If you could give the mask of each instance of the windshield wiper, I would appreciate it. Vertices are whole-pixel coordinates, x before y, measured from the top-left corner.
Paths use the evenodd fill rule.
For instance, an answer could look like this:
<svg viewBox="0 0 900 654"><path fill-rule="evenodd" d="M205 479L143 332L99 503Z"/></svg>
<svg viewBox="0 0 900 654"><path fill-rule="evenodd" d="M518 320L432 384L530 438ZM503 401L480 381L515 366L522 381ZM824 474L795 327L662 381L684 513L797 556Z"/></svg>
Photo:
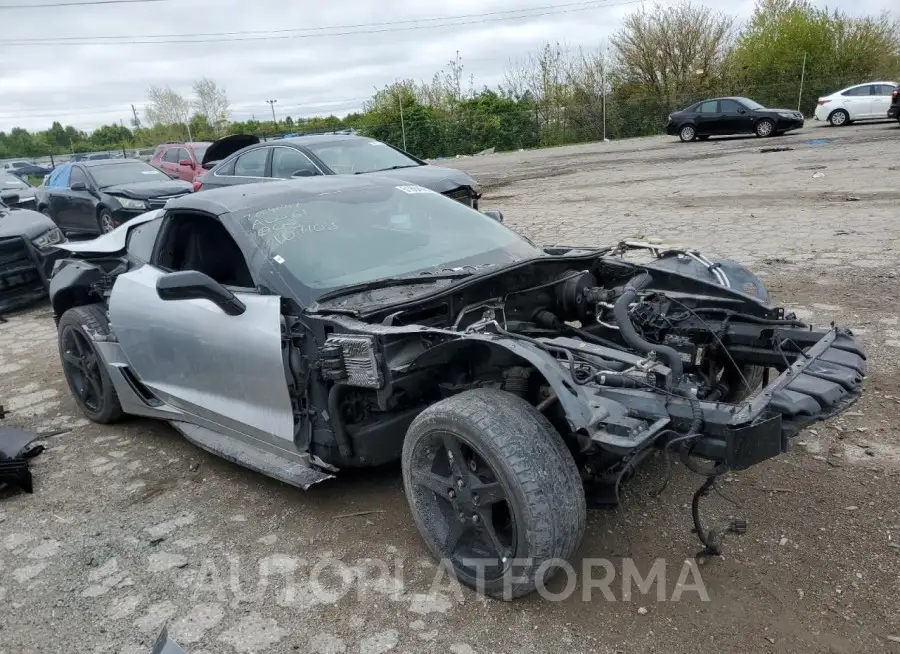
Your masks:
<svg viewBox="0 0 900 654"><path fill-rule="evenodd" d="M397 165L386 168L373 170L369 171L360 171L353 174L364 174L394 170L415 167L419 167L421 164L410 164L408 165Z"/></svg>
<svg viewBox="0 0 900 654"><path fill-rule="evenodd" d="M475 271L454 271L416 274L383 278L346 286L327 292L318 298L317 302L323 301L343 296L375 289L424 283L432 283L436 281L448 279L454 280L472 276Z"/></svg>

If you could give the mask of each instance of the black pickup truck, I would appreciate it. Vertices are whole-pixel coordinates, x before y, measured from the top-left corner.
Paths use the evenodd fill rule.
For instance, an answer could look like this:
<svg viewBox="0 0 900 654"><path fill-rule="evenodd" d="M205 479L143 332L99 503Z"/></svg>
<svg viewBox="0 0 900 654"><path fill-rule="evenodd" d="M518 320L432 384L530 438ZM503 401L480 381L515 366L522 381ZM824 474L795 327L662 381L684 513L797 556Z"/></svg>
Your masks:
<svg viewBox="0 0 900 654"><path fill-rule="evenodd" d="M900 124L900 84L892 91L892 102L888 110L887 117L889 119L896 119Z"/></svg>

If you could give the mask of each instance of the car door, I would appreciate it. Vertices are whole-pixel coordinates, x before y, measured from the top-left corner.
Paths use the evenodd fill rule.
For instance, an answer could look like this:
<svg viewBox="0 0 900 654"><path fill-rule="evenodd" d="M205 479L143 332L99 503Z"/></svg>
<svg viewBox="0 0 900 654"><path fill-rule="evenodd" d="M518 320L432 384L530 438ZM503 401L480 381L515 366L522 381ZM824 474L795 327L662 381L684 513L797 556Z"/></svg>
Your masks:
<svg viewBox="0 0 900 654"><path fill-rule="evenodd" d="M238 251L245 271L248 258L217 218L206 215L169 213L165 216L150 263L138 269L118 276L112 289L109 305L110 323L124 355L137 378L161 400L187 414L186 421L226 435L242 437L253 445L292 449L294 430L293 410L288 392L281 337L281 297L273 295L264 295L249 287L228 287L246 308L240 315L227 315L219 306L206 299L162 300L157 291L157 282L174 269L196 269L185 256L178 262L177 248L206 247L218 257L224 251ZM201 224L209 225L214 220L220 233L200 232Z"/></svg>
<svg viewBox="0 0 900 654"><path fill-rule="evenodd" d="M721 133L721 115L719 112L717 100L710 100L702 103L697 107L696 114L696 118L697 134L707 136Z"/></svg>
<svg viewBox="0 0 900 654"><path fill-rule="evenodd" d="M719 108L721 116L721 134L740 134L751 133L753 130L753 118L751 112L738 101L730 99L724 99L719 101Z"/></svg>
<svg viewBox="0 0 900 654"><path fill-rule="evenodd" d="M267 172L272 147L257 147L236 156L232 160L227 160L205 175L203 179L203 188L209 188L267 181L272 181Z"/></svg>
<svg viewBox="0 0 900 654"><path fill-rule="evenodd" d="M887 112L891 104L892 98L892 92L896 85L882 84L873 84L871 88L872 113L874 118L887 118Z"/></svg>
<svg viewBox="0 0 900 654"><path fill-rule="evenodd" d="M92 191L92 183L82 166L76 165L71 168L67 188L56 189L51 198L51 212L55 217L57 222L64 231L68 231L84 233L95 233L99 230L96 210L97 200Z"/></svg>
<svg viewBox="0 0 900 654"><path fill-rule="evenodd" d="M871 86L870 84L853 87L841 93L844 108L847 110L851 120L866 119L872 117L872 105Z"/></svg>
<svg viewBox="0 0 900 654"><path fill-rule="evenodd" d="M178 169L178 147L170 147L164 152L160 162L162 171L171 176L177 177Z"/></svg>
<svg viewBox="0 0 900 654"><path fill-rule="evenodd" d="M177 160L175 173L178 178L185 181L193 181L194 175L194 168L193 161L190 154L186 148L178 148L176 154Z"/></svg>

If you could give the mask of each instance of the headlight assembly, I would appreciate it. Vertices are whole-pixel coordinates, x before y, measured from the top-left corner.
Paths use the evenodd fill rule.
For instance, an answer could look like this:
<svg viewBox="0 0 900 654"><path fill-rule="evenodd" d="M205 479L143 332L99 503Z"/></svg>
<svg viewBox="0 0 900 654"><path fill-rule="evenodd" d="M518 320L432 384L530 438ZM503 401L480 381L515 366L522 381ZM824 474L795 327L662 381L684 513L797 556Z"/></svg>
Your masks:
<svg viewBox="0 0 900 654"><path fill-rule="evenodd" d="M62 231L58 227L54 227L42 234L31 240L35 247L40 248L46 248L55 245L64 241L65 237Z"/></svg>
<svg viewBox="0 0 900 654"><path fill-rule="evenodd" d="M122 207L126 209L130 209L143 210L147 208L147 203L142 200L137 200L126 198L117 198Z"/></svg>

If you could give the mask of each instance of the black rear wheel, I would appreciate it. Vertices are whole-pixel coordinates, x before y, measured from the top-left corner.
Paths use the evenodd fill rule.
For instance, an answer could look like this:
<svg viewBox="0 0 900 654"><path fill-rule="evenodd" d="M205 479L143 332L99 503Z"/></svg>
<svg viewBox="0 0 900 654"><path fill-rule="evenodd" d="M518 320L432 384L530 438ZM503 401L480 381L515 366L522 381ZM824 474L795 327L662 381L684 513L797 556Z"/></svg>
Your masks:
<svg viewBox="0 0 900 654"><path fill-rule="evenodd" d="M422 412L410 426L404 443L402 461L404 484L414 520L430 552L453 570L458 581L487 595L508 600L529 593L556 573L555 562L572 556L583 536L586 516L583 486L573 459L561 438L545 417L523 399L496 389L476 389L442 400Z"/></svg>
<svg viewBox="0 0 900 654"><path fill-rule="evenodd" d="M70 309L61 316L58 326L58 336L60 356L64 374L75 401L90 420L103 424L117 422L123 415L123 411L109 375L96 349L90 334L109 335L108 321L104 309L99 305L88 305Z"/></svg>

